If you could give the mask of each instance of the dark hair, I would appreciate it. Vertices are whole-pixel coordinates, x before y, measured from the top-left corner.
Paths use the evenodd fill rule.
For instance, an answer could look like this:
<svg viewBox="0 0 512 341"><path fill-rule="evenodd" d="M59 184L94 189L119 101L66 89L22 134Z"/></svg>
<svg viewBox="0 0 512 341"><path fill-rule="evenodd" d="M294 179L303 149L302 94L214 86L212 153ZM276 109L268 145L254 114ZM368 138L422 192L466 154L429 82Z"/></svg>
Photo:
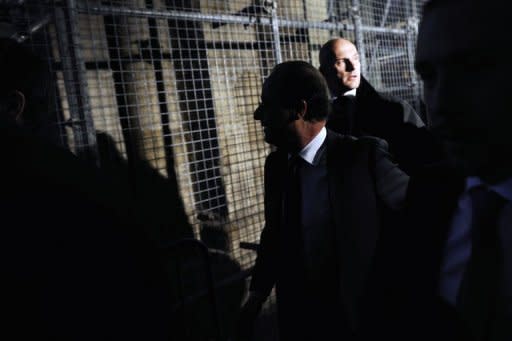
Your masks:
<svg viewBox="0 0 512 341"><path fill-rule="evenodd" d="M306 101L308 108L304 119L309 121L322 120L326 119L330 111L329 92L326 81L319 71L310 64L303 61L287 61L274 67L272 72L265 82L264 86L267 86L269 91L279 95L280 105L285 109L297 109L302 100Z"/></svg>
<svg viewBox="0 0 512 341"><path fill-rule="evenodd" d="M44 62L26 47L11 39L5 38L0 38L0 103L3 107L8 96L14 91L20 91L25 97L25 106L23 114L23 125L34 132L37 132L44 127L53 124L49 118L49 111L48 104L51 91L50 84L50 74Z"/></svg>
<svg viewBox="0 0 512 341"><path fill-rule="evenodd" d="M327 78L331 74L329 71L333 68L336 58L335 54L333 50L334 43L341 38L333 38L326 42L321 48L319 52L319 64L320 62L319 70L323 76Z"/></svg>

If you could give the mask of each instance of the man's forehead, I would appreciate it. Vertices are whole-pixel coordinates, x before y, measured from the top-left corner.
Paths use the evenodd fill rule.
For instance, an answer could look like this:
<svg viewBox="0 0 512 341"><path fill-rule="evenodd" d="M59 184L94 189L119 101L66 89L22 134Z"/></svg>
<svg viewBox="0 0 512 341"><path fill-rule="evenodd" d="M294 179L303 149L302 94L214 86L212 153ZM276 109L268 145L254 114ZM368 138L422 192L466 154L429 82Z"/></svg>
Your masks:
<svg viewBox="0 0 512 341"><path fill-rule="evenodd" d="M351 43L347 41L337 41L333 47L333 51L337 58L340 56L356 54L358 53L356 47Z"/></svg>
<svg viewBox="0 0 512 341"><path fill-rule="evenodd" d="M276 90L272 88L275 87L275 81L271 80L273 79L268 79L266 80L265 80L262 87L261 98L262 101L269 101L275 91Z"/></svg>
<svg viewBox="0 0 512 341"><path fill-rule="evenodd" d="M264 87L260 97L261 104L268 107L273 106L279 105L281 103L280 99L283 94L275 89L269 89Z"/></svg>
<svg viewBox="0 0 512 341"><path fill-rule="evenodd" d="M261 97L267 99L268 99L280 96L281 94L286 88L287 83L289 83L289 75L279 71L275 71L267 77L265 80L262 87L262 93Z"/></svg>

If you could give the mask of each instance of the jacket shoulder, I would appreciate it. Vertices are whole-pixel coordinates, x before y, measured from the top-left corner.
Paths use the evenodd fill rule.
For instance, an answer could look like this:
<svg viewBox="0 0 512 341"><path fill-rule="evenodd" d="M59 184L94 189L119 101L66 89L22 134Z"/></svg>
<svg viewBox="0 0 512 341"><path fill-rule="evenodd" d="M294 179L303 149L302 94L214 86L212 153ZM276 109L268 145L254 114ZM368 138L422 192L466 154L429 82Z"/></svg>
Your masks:
<svg viewBox="0 0 512 341"><path fill-rule="evenodd" d="M328 149L331 160L334 153L336 162L341 162L347 164L355 162L357 163L366 160L365 162L383 157L388 155L388 143L383 139L371 136L356 137L334 133L332 134L328 134L329 140Z"/></svg>
<svg viewBox="0 0 512 341"><path fill-rule="evenodd" d="M356 137L348 135L344 135L328 130L328 137L331 145L337 146L342 145L349 148L353 148L357 149L362 148L370 148L388 150L388 145L387 141L381 138L373 136L366 136Z"/></svg>
<svg viewBox="0 0 512 341"><path fill-rule="evenodd" d="M402 116L402 122L412 124L417 127L424 127L425 124L414 108L406 101L392 95L380 92L379 91L379 96L382 102L387 103L390 109L397 112L401 112Z"/></svg>
<svg viewBox="0 0 512 341"><path fill-rule="evenodd" d="M363 136L356 139L356 144L369 148L380 149L387 151L388 149L388 145L387 141L381 138L376 137L372 136Z"/></svg>

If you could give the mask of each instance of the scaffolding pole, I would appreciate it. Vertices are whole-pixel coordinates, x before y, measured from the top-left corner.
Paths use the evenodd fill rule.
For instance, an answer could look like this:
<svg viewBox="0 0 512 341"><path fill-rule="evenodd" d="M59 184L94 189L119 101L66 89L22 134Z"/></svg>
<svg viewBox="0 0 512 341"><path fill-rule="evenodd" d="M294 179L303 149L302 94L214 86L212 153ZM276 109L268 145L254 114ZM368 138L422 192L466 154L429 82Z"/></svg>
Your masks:
<svg viewBox="0 0 512 341"><path fill-rule="evenodd" d="M55 13L58 43L59 51L62 64L63 75L70 112L70 124L73 131L75 146L75 150L77 154L97 164L99 161L96 138L96 133L93 122L87 84L86 69L81 53L79 42L76 11L76 4L74 0L67 0L65 8L59 7L55 8Z"/></svg>
<svg viewBox="0 0 512 341"><path fill-rule="evenodd" d="M280 42L279 24L279 20L277 16L277 5L275 1L272 2L271 19L272 28L273 42L274 52L275 54L276 64L280 64L282 61L282 56Z"/></svg>
<svg viewBox="0 0 512 341"><path fill-rule="evenodd" d="M409 65L410 86L413 90L414 96L414 102L415 108L420 108L420 83L417 78L417 75L415 71L414 61L415 59L415 43L417 35L419 20L417 17L409 17L407 24L407 50Z"/></svg>
<svg viewBox="0 0 512 341"><path fill-rule="evenodd" d="M105 15L120 15L145 18L182 20L205 22L213 22L218 23L251 25L255 24L254 19L248 16L221 14L208 14L193 12L178 11L174 10L164 11L149 9L135 9L123 7L105 6L90 6L78 5L77 10L82 13L88 14ZM276 14L269 17L258 17L258 24L271 26L276 25L279 27L298 28L321 29L338 31L343 30L356 31L355 25L336 22L313 21L297 20L290 20L279 18L274 8ZM407 35L407 29L391 28L386 28L374 26L367 26L363 25L361 20L358 27L361 32L383 33L399 35ZM360 2L357 0L353 0L353 2Z"/></svg>
<svg viewBox="0 0 512 341"><path fill-rule="evenodd" d="M350 10L351 16L354 23L355 40L359 54L359 56L361 67L361 73L366 76L367 67L366 58L363 29L362 20L360 12L360 0L352 0Z"/></svg>

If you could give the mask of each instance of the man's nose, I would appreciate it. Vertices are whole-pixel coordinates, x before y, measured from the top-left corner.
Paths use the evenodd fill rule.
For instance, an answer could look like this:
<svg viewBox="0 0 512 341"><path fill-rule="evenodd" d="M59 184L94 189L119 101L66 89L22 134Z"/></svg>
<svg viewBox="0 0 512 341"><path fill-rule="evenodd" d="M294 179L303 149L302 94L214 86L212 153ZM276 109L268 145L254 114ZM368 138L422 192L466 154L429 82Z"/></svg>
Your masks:
<svg viewBox="0 0 512 341"><path fill-rule="evenodd" d="M255 111L254 110L253 116L254 120L261 121L262 121L263 117L263 110L262 105L259 105Z"/></svg>

